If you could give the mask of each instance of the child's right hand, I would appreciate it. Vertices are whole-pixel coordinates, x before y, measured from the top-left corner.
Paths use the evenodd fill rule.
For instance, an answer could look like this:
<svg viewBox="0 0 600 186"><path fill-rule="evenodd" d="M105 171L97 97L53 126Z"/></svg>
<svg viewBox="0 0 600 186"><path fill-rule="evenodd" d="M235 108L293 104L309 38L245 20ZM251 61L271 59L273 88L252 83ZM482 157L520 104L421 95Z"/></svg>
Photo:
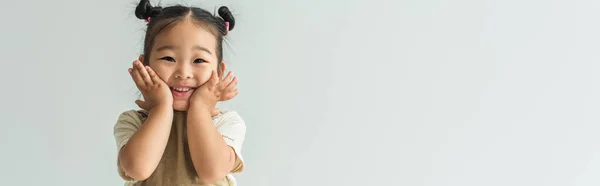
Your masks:
<svg viewBox="0 0 600 186"><path fill-rule="evenodd" d="M142 93L144 101L140 100L136 100L135 103L141 108L146 110L150 110L155 107L159 105L163 105L168 107L172 107L173 101L173 97L171 92L168 86L150 67L146 66L146 68L138 59L133 63L133 67L128 70L137 87Z"/></svg>

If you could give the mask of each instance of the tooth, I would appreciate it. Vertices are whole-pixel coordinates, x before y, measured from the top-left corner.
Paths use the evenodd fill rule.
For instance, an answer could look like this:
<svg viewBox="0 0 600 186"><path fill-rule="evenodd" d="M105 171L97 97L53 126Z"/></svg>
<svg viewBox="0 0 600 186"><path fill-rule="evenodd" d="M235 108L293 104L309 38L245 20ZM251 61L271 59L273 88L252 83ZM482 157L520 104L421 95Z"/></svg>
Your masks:
<svg viewBox="0 0 600 186"><path fill-rule="evenodd" d="M176 90L181 92L185 92L190 91L190 88L173 88Z"/></svg>

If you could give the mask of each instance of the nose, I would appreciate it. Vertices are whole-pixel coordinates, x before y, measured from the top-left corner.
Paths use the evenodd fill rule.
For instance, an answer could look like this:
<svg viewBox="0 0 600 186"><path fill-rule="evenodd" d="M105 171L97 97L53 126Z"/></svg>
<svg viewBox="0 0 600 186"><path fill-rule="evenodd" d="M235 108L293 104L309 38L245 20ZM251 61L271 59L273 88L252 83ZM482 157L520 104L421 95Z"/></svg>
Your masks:
<svg viewBox="0 0 600 186"><path fill-rule="evenodd" d="M191 66L184 63L180 63L180 65L178 65L177 69L174 75L175 75L175 78L180 79L189 79L193 78L193 73L191 69Z"/></svg>

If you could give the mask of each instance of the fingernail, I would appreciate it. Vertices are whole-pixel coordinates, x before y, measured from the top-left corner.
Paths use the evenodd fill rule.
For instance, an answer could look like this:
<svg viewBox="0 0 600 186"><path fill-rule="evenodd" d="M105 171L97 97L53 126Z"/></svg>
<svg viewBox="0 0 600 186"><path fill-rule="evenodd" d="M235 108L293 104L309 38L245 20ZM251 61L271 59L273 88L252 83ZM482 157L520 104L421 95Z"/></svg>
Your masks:
<svg viewBox="0 0 600 186"><path fill-rule="evenodd" d="M132 70L131 67L130 69L129 67L128 72L130 72L131 74Z"/></svg>

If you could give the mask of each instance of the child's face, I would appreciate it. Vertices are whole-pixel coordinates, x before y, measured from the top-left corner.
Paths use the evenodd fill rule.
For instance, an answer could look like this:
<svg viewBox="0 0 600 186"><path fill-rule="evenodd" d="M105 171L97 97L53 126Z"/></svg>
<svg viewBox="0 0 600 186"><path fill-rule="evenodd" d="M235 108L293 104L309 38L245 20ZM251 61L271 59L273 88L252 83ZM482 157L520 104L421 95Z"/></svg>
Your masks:
<svg viewBox="0 0 600 186"><path fill-rule="evenodd" d="M173 94L173 106L175 110L182 111L187 110L189 104L189 99L195 89L207 82L210 77L212 70L217 69L218 65L216 51L216 38L207 30L188 20L184 20L171 28L160 33L155 39L151 54L149 60L149 65L158 75L170 87Z"/></svg>

